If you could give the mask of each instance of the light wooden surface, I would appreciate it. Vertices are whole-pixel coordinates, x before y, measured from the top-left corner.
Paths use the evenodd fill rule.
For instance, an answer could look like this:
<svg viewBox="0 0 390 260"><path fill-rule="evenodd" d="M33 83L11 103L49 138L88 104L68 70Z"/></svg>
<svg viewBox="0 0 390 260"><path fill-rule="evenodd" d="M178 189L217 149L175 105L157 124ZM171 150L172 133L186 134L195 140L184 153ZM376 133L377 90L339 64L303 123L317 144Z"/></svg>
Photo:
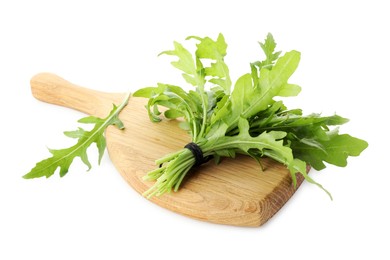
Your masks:
<svg viewBox="0 0 390 260"><path fill-rule="evenodd" d="M216 165L211 161L190 173L191 175L178 192L152 198L151 201L163 207L178 213L197 219L222 224L241 226L260 226L275 214L295 192L289 172L284 166L269 159L265 159L261 162L267 167L264 172L254 160L245 156L234 159L224 159L220 165ZM190 141L188 134L178 128L176 121L163 120L160 124L150 122L145 109L146 99L131 97L127 106L119 115L125 126L125 130L119 130L114 127L109 127L106 132L107 146L108 152L112 161L122 176L135 190L141 194L153 184L142 179L145 173L157 167L153 162L164 155L182 148ZM112 103L119 104L126 94L121 93L105 93L77 86L53 74L47 73L41 73L31 78L31 85L33 96L42 101L75 109L85 113L101 117L105 117L112 108ZM298 188L303 179L298 175Z"/></svg>

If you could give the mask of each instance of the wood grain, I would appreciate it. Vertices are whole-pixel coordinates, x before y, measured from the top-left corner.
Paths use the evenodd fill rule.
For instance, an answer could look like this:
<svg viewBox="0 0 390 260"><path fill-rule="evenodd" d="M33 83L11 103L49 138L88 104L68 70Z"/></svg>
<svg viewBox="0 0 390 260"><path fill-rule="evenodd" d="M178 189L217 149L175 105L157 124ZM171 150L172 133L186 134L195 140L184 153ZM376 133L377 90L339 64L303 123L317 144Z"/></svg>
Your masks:
<svg viewBox="0 0 390 260"><path fill-rule="evenodd" d="M266 167L263 172L256 161L244 155L234 159L224 159L220 165L216 165L211 161L188 174L192 175L184 183L179 191L158 197L153 197L151 201L163 207L178 213L197 219L214 223L241 226L260 226L275 214L289 199L295 192L289 172L284 166L270 159L263 159L262 164ZM146 99L131 97L129 103L121 113L120 117L125 126L125 130L119 130L114 127L109 127L106 132L107 146L108 152L112 161L122 176L135 190L141 194L154 184L141 179L147 172L157 167L153 162L164 155L182 148L190 141L188 134L181 130L175 120L164 120L159 123L151 123L145 109ZM31 79L32 94L39 100L75 109L88 114L104 117L108 114L112 107L112 103L119 104L126 94L116 93L105 93L77 86L53 74L43 73L37 75ZM303 179L299 174L298 179L298 188Z"/></svg>

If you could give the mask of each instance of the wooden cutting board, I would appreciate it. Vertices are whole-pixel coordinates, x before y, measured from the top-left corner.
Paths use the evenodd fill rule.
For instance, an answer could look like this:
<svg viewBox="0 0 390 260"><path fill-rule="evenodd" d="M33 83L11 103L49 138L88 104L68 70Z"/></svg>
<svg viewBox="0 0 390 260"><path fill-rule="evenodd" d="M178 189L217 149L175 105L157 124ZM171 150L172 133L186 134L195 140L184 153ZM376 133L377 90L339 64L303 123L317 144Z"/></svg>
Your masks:
<svg viewBox="0 0 390 260"><path fill-rule="evenodd" d="M170 210L193 218L214 223L241 226L260 226L275 214L288 200L295 192L289 172L284 166L270 159L263 159L262 163L265 167L264 172L255 160L246 156L240 156L235 159L224 159L220 165L216 165L212 161L189 173L191 177L184 183L179 191L157 197L152 197L151 201ZM189 135L178 127L178 122L174 120L164 120L159 123L150 122L145 106L147 99L131 97L128 104L119 116L126 128L121 130L111 126L106 130L107 147L110 158L122 176L135 190L141 194L154 184L141 179L149 171L156 168L154 161L166 154L182 148L190 141ZM47 73L41 73L31 79L32 94L39 100L50 103L75 109L90 115L105 117L111 111L113 103L118 104L125 98L125 93L105 93L77 86L53 74ZM298 188L304 178L298 175Z"/></svg>

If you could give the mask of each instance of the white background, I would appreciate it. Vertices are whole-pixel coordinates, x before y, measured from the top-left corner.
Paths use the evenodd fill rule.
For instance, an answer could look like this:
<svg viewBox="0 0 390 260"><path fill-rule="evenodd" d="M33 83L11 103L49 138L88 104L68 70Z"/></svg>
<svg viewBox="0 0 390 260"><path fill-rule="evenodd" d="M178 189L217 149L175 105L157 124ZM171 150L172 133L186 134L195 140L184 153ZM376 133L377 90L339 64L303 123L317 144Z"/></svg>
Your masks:
<svg viewBox="0 0 390 260"><path fill-rule="evenodd" d="M388 127L388 94L390 67L389 10L385 1L229 1L196 0L192 1L2 1L0 5L0 111L1 115L0 222L0 259L272 259L389 259L389 210ZM243 228L210 224L186 218L156 206L140 196L125 183L105 154L100 168L92 155L93 169L86 173L86 167L77 161L66 177L60 179L57 174L49 179L24 180L20 177L28 172L36 162L49 156L46 147L61 148L68 146L70 140L62 135L62 131L76 129L77 121L83 114L37 101L31 95L29 81L34 74L45 71L53 72L79 85L110 92L134 90L160 82L181 82L179 73L170 67L168 57L157 57L158 53L172 47L173 40L184 41L185 36L194 35L216 37L219 32L223 33L229 45L227 59L233 79L249 71L248 63L261 58L257 41L262 40L268 32L272 32L282 51L294 49L302 52L301 64L291 81L302 86L303 90L299 97L288 102L292 107L299 106L307 112L337 113L352 120L340 130L367 140L371 146L358 158L350 158L348 168L329 167L321 173L312 172L313 177L331 191L335 201L330 200L321 190L305 183L280 212L261 228Z"/></svg>

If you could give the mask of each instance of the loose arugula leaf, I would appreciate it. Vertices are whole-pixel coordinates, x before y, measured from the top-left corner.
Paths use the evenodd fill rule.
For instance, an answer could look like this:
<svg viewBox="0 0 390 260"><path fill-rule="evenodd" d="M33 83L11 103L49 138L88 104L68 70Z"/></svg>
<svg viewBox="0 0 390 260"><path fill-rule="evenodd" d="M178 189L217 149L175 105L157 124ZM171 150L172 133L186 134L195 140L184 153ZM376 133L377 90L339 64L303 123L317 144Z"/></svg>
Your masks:
<svg viewBox="0 0 390 260"><path fill-rule="evenodd" d="M94 124L93 130L87 131L79 127L78 130L64 132L65 135L69 137L78 139L76 144L68 148L58 150L50 149L49 150L53 157L48 158L37 163L35 167L30 172L22 177L27 179L36 178L45 176L47 178L53 175L58 168L60 168L59 176L64 177L68 172L70 166L75 158L79 157L88 168L89 171L92 167L87 155L87 150L91 144L95 143L98 149L99 158L98 163L100 164L103 155L106 147L106 141L104 135L106 128L110 125L115 125L120 129L124 128L123 124L118 116L120 112L127 104L130 94L128 94L122 104L118 107L114 105L112 110L108 116L103 119L91 116L80 119L78 122L89 124Z"/></svg>

